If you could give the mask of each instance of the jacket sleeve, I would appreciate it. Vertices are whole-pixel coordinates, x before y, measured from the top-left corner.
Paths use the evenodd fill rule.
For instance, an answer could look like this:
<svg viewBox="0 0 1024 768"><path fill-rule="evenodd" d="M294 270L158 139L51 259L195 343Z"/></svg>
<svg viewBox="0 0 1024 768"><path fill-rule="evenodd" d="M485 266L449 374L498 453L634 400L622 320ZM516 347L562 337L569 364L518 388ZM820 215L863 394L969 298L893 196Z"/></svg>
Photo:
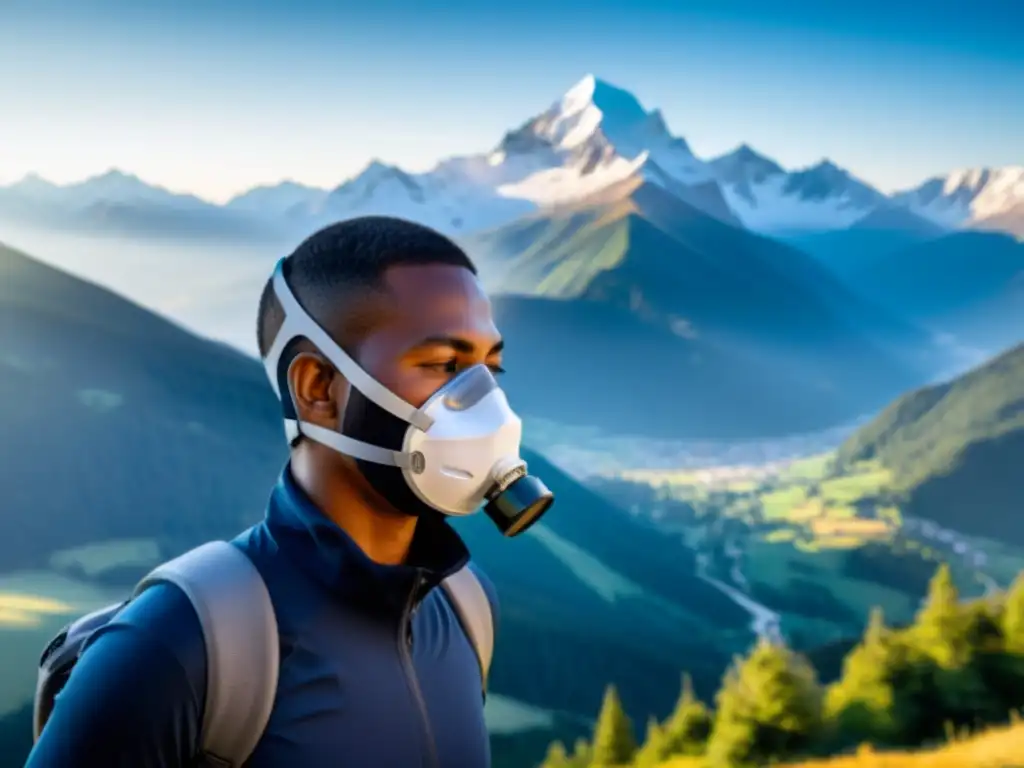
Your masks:
<svg viewBox="0 0 1024 768"><path fill-rule="evenodd" d="M199 743L206 684L206 658L201 626L188 598L174 585L159 584L145 591L108 624L90 638L63 691L57 696L52 714L29 757L25 768L186 768L195 764Z"/></svg>

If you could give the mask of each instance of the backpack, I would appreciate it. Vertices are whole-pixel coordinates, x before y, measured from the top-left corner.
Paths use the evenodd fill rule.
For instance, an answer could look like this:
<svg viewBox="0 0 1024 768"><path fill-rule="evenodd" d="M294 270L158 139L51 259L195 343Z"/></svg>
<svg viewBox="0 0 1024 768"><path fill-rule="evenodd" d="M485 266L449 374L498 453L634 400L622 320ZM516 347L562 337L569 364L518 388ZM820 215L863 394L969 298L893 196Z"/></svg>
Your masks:
<svg viewBox="0 0 1024 768"><path fill-rule="evenodd" d="M199 618L207 648L208 682L201 734L202 749L207 765L217 768L240 768L255 748L271 715L277 690L280 647L275 611L264 581L249 556L225 540L206 543L156 568L138 584L129 600L94 611L67 625L47 646L40 659L33 717L34 739L38 739L53 708L55 698L66 683L84 645L92 633L112 620L131 600L156 583L171 582L188 596ZM468 564L440 584L477 656L482 675L484 694L493 651L494 631L489 598Z"/></svg>

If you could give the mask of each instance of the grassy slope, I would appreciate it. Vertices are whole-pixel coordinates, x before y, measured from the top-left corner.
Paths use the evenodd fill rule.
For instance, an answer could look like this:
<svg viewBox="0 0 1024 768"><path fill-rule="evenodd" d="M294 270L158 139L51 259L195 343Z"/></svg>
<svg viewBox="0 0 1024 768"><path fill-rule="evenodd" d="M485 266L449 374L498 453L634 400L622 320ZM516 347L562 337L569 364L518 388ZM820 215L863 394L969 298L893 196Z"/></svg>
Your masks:
<svg viewBox="0 0 1024 768"><path fill-rule="evenodd" d="M972 738L933 749L914 752L863 752L855 755L786 765L790 768L1020 768L1024 763L1024 726L1018 725L1009 727L992 729ZM662 763L658 768L707 768L699 758L679 758Z"/></svg>

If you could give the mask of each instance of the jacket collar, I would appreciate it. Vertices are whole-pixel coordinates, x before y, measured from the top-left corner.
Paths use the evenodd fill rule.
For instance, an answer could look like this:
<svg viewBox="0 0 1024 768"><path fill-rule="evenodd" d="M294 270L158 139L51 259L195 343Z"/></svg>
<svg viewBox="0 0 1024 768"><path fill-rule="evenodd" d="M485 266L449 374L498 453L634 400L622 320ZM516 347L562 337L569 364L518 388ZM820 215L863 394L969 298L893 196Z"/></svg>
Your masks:
<svg viewBox="0 0 1024 768"><path fill-rule="evenodd" d="M381 565L371 560L347 533L324 515L293 479L289 466L285 467L272 492L268 507L266 523L281 550L303 570L340 597L372 612L399 613L422 598L432 588L464 566L469 561L469 553L461 538L440 516L423 517L418 522L407 563L400 565Z"/></svg>

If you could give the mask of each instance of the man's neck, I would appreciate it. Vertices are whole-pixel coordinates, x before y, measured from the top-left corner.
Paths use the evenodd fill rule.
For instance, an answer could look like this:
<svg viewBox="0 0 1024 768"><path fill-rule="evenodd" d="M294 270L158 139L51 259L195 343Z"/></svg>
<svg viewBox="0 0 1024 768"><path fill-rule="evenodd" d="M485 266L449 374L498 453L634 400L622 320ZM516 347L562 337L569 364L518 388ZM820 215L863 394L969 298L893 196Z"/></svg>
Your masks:
<svg viewBox="0 0 1024 768"><path fill-rule="evenodd" d="M322 513L343 530L372 561L384 565L403 564L409 554L418 518L400 513L377 496L351 463L324 453L325 449L303 441L292 451L291 472L295 481Z"/></svg>

